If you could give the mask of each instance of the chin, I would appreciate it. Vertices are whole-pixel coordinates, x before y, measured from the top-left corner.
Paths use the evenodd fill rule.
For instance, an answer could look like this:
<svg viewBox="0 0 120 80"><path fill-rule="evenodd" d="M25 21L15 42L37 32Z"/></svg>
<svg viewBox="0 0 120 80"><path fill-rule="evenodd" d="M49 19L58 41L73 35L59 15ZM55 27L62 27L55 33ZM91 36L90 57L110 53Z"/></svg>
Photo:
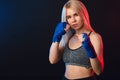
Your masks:
<svg viewBox="0 0 120 80"><path fill-rule="evenodd" d="M75 27L71 29L78 30L81 28Z"/></svg>

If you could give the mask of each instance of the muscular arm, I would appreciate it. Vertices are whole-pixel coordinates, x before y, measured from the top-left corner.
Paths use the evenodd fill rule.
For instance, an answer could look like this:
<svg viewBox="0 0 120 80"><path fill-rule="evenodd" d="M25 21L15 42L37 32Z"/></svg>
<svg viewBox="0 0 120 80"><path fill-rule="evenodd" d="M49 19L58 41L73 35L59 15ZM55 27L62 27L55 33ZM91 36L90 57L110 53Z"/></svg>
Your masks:
<svg viewBox="0 0 120 80"><path fill-rule="evenodd" d="M104 66L103 53L103 44L102 39L100 35L96 33L94 33L90 35L90 39L93 46L97 55L97 57L95 58L90 58L90 61L93 69L96 74L99 75L103 72Z"/></svg>
<svg viewBox="0 0 120 80"><path fill-rule="evenodd" d="M55 64L56 63L61 59L62 53L66 44L68 41L68 40L72 35L71 31L67 31L66 33L62 38L60 42L53 42L51 45L49 52L49 60L51 64Z"/></svg>
<svg viewBox="0 0 120 80"><path fill-rule="evenodd" d="M50 48L49 56L49 60L51 64L57 63L60 59L61 58L61 54L62 48L59 48L59 42L55 42L54 44L53 42Z"/></svg>

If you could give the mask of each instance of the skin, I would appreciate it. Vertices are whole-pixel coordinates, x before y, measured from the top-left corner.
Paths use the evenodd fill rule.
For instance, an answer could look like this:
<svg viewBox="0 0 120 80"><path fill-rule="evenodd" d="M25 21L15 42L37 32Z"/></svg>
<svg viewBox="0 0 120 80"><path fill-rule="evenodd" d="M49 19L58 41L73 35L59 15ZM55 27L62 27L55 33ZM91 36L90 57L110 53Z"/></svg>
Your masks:
<svg viewBox="0 0 120 80"><path fill-rule="evenodd" d="M92 74L93 70L97 75L100 75L102 73L103 69L103 58L102 54L103 48L101 36L98 33L92 32L90 36L89 35L90 39L90 40L94 48L97 55L97 57L95 58L89 58L92 66L91 68L87 68L80 66L70 65L66 65L65 76L66 77L69 79L73 79L74 80L74 79L87 77L94 75ZM66 15L68 26L67 24L66 30L65 28L66 33L64 37L65 37L66 42L68 42L68 44L69 48L73 50L78 48L83 45L82 44L82 43L84 40L82 33L87 33L88 35L90 31L84 23L84 21L81 15L80 15L71 8L67 8L69 9L66 9ZM60 43L56 42L51 44L49 59L51 64L55 64L56 63L61 59L63 50L64 50L64 44L63 46L64 40L62 39ZM67 36L67 31L68 31L70 27L76 31L76 32L69 40L68 34Z"/></svg>

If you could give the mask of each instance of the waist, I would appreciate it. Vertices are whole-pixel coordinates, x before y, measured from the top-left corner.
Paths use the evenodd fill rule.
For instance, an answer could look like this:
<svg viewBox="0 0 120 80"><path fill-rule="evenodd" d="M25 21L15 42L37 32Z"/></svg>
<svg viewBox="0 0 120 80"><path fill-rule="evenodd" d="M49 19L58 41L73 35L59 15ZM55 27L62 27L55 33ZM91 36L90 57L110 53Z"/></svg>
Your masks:
<svg viewBox="0 0 120 80"><path fill-rule="evenodd" d="M70 65L66 65L65 77L68 78L73 79L77 78L81 78L93 76L92 72L93 72L92 68L87 68L79 66Z"/></svg>
<svg viewBox="0 0 120 80"><path fill-rule="evenodd" d="M63 79L64 80L95 80L94 76L87 77L83 78L81 78L69 79L64 76Z"/></svg>

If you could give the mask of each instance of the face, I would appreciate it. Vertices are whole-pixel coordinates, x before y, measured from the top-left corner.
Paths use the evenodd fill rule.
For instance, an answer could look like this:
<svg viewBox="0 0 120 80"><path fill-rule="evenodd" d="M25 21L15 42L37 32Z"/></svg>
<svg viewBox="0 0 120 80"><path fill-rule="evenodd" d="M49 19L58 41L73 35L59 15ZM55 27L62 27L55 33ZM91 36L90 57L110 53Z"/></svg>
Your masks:
<svg viewBox="0 0 120 80"><path fill-rule="evenodd" d="M68 23L71 27L72 28L75 30L81 29L83 26L84 22L81 16L76 12L74 12L76 11L70 8L69 8L67 9L66 10L66 19Z"/></svg>

